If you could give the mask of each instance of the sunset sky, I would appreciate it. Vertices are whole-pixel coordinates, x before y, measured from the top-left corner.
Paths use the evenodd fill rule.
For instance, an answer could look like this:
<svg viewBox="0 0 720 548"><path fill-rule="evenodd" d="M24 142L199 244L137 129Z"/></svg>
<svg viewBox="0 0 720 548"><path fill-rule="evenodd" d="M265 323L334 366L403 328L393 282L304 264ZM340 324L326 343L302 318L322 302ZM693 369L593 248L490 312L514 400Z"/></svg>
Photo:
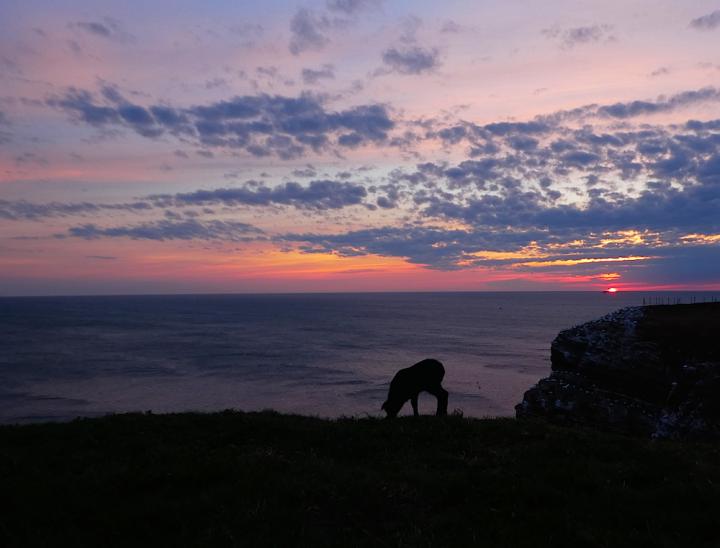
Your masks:
<svg viewBox="0 0 720 548"><path fill-rule="evenodd" d="M720 289L720 2L499 0L434 2L377 0L142 2L8 0L0 3L0 295L234 292L472 290Z"/></svg>

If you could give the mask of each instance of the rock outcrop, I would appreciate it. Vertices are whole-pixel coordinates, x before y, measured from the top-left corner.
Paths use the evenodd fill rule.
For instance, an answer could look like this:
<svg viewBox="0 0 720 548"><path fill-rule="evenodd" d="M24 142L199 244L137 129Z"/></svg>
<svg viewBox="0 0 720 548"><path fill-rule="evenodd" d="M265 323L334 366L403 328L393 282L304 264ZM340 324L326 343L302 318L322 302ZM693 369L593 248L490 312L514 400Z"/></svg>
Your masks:
<svg viewBox="0 0 720 548"><path fill-rule="evenodd" d="M525 393L523 400L516 408L517 417L542 416L559 423L574 423L643 436L667 438L720 439L720 302L688 305L653 306L625 308L597 320L561 332L551 344L552 374Z"/></svg>

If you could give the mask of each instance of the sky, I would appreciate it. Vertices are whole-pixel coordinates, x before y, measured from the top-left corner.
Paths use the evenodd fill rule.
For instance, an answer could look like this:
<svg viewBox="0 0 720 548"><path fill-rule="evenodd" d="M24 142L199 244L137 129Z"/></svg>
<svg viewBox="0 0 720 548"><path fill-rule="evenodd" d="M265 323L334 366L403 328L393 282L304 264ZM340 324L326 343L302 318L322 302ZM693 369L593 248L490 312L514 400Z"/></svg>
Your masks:
<svg viewBox="0 0 720 548"><path fill-rule="evenodd" d="M447 0L443 2L374 0L262 1L7 1L0 3L0 295L352 291L547 290L720 289L720 1Z"/></svg>

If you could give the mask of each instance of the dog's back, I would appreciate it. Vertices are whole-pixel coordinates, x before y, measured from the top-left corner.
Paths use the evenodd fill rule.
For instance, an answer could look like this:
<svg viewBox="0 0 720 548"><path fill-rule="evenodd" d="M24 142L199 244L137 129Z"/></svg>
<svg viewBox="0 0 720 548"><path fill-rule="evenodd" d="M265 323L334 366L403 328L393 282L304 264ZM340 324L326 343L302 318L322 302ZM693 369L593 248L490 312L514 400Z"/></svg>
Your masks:
<svg viewBox="0 0 720 548"><path fill-rule="evenodd" d="M402 387L401 392L417 392L432 388L440 385L445 375L445 369L440 361L433 359L425 359L410 367L399 370L391 382L391 391L394 384L398 388Z"/></svg>

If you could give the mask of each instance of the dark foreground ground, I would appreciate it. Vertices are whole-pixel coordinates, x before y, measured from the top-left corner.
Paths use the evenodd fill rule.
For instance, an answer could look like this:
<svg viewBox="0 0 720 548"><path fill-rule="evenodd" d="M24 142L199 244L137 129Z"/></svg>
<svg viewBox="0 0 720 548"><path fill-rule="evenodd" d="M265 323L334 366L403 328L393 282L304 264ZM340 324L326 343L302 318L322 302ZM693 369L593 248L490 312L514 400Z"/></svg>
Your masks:
<svg viewBox="0 0 720 548"><path fill-rule="evenodd" d="M389 421L369 419L331 421L270 413L251 414L228 412L218 414L126 415L69 423L0 428L0 546L343 546L572 546L695 547L720 545L720 451L717 445L652 442L510 419L481 420L425 417Z"/></svg>

